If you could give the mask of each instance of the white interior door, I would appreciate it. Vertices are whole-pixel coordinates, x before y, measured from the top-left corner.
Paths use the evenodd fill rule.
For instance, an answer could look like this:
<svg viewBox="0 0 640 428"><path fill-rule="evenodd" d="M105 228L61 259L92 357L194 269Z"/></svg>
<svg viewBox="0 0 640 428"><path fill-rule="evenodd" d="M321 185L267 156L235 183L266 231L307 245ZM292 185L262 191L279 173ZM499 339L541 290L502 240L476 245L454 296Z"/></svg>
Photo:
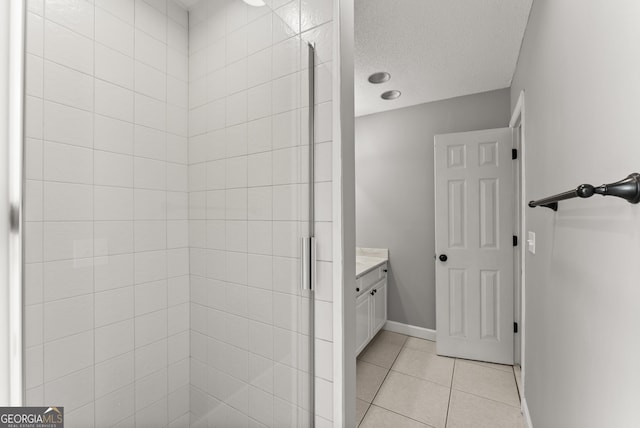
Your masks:
<svg viewBox="0 0 640 428"><path fill-rule="evenodd" d="M513 252L514 216L513 209L512 130L505 128L434 136L435 187L436 309L437 353L443 355L513 365Z"/></svg>

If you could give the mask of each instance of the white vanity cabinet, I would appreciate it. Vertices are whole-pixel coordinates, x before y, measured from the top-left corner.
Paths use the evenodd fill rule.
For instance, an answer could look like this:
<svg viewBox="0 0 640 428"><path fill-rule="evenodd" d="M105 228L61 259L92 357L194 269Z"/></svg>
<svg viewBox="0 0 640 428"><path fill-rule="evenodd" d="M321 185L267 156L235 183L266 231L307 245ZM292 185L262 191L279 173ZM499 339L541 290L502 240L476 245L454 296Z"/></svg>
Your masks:
<svg viewBox="0 0 640 428"><path fill-rule="evenodd" d="M358 355L384 325L387 319L387 262L383 264L357 278L356 283L357 298L356 303L356 354Z"/></svg>

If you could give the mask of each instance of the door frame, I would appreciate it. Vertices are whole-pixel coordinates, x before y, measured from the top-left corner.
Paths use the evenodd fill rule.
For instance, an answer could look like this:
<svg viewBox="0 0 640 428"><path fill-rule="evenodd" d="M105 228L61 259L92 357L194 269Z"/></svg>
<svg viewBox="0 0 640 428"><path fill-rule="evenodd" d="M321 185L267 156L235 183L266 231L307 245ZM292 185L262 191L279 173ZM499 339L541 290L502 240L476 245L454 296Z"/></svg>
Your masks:
<svg viewBox="0 0 640 428"><path fill-rule="evenodd" d="M514 206L514 221L516 225L520 243L515 250L519 258L518 263L514 257L514 319L518 324L518 332L514 338L514 352L514 356L521 368L521 381L522 387L519 392L522 402L524 398L525 372L526 304L526 288L525 284L526 256L525 241L526 233L526 212L524 208L526 204L526 175L525 171L526 165L525 158L526 154L525 135L525 93L523 89L519 95L517 102L513 110L509 126L514 131L513 148L518 150L518 156L516 162L515 187L520 200L516 198ZM520 274L516 274L519 266Z"/></svg>
<svg viewBox="0 0 640 428"><path fill-rule="evenodd" d="M0 178L0 220L3 224L0 232L0 313L8 314L0 323L0 406L21 406L25 395L23 364L24 357L23 346L23 207L23 159L25 124L24 120L25 92L25 44L26 10L25 1L3 2L0 8L0 21L7 30L0 34L0 112L0 134L3 140L0 150L0 162L3 172Z"/></svg>
<svg viewBox="0 0 640 428"><path fill-rule="evenodd" d="M334 426L355 427L356 419L356 350L354 345L356 341L355 272L355 250L356 246L355 225L355 128L354 101L354 0L332 0L333 8L333 95L332 191L332 224L333 342L332 401L321 393L316 395L318 405L332 406Z"/></svg>

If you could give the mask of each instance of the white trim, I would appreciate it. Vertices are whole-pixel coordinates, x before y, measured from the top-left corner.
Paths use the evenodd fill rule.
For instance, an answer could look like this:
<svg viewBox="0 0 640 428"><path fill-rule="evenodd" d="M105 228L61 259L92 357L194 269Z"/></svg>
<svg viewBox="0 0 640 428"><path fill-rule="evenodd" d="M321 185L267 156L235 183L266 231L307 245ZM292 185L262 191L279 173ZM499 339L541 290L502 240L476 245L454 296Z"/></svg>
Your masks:
<svg viewBox="0 0 640 428"><path fill-rule="evenodd" d="M510 121L509 126L510 128L514 128L517 124L521 115L524 110L524 90L522 90L519 95L519 97L515 107L514 108Z"/></svg>
<svg viewBox="0 0 640 428"><path fill-rule="evenodd" d="M0 312L6 314L0 321L0 380L0 406L21 406L23 401L23 360L22 261L23 147L24 121L24 78L25 39L24 34L26 10L25 2L19 1L3 2L0 12L1 27L6 29L0 36L0 139L2 146L0 150L0 168L3 172L0 181L1 214L0 251L0 298L1 303Z"/></svg>
<svg viewBox="0 0 640 428"><path fill-rule="evenodd" d="M383 330L399 333L414 337L432 341L436 342L436 331L431 329L410 325L393 321L386 321L385 325L383 326Z"/></svg>
<svg viewBox="0 0 640 428"><path fill-rule="evenodd" d="M533 426L528 407L527 403L525 398L523 396L521 403L521 411L527 428L533 428Z"/></svg>
<svg viewBox="0 0 640 428"><path fill-rule="evenodd" d="M16 230L11 231L10 252L11 261L10 268L10 298L11 358L10 399L13 406L19 406L23 404L24 391L23 316L23 222L24 215L23 182L24 175L23 168L25 121L25 56L26 2L11 2L11 18L10 29L11 33L10 58L10 100L11 104L10 119L10 133L9 146L10 164L9 168L10 176L10 202L15 208L18 226Z"/></svg>
<svg viewBox="0 0 640 428"><path fill-rule="evenodd" d="M355 426L356 414L356 374L355 335L356 311L354 290L355 286L355 169L354 146L354 79L353 74L354 42L354 0L333 0L333 99L332 200L333 206L332 221L333 313L333 427L346 427ZM316 396L316 402L321 401Z"/></svg>
<svg viewBox="0 0 640 428"><path fill-rule="evenodd" d="M526 356L525 352L526 332L526 251L524 247L526 232L526 209L527 205L526 200L526 148L525 139L526 135L525 110L525 92L522 90L513 111L509 125L512 129L519 124L521 128L520 149L519 157L521 178L520 183L520 194L521 216L520 221L521 225L520 232L522 246L520 263L521 265L521 276L520 280L521 284L520 341L521 341L520 354L521 377L522 387L520 391L521 401L525 404L526 366Z"/></svg>
<svg viewBox="0 0 640 428"><path fill-rule="evenodd" d="M10 85L8 60L9 56L9 31L1 30L0 35L0 163L0 220L2 225L0 231L0 313L9 314L9 287L4 284L8 284L10 259L9 254L9 220L8 215L10 207L9 203L8 184L9 178L8 171L9 161L8 144L4 142L9 137L9 115L10 107L8 102ZM0 322L0 406L10 406L10 343L11 327L7 316L2 316ZM10 2L1 2L0 7L0 28L7 28L10 24Z"/></svg>

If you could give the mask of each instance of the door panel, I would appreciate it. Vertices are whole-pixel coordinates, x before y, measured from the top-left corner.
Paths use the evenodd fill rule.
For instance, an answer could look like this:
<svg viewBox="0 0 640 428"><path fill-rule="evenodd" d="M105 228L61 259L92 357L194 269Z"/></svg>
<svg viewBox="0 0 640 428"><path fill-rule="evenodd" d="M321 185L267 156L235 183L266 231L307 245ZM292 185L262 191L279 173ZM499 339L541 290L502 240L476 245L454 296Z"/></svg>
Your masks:
<svg viewBox="0 0 640 428"><path fill-rule="evenodd" d="M387 290L387 280L385 279L378 284L379 285L374 286L375 293L373 296L373 308L374 322L372 335L373 333L374 335L382 328L386 321L387 316L386 312L387 308L387 300L386 296Z"/></svg>
<svg viewBox="0 0 640 428"><path fill-rule="evenodd" d="M498 218L499 210L497 205L498 199L497 191L498 183L496 179L481 179L479 184L480 198L479 216L480 218L480 247L486 249L490 248L495 249L498 247Z"/></svg>
<svg viewBox="0 0 640 428"><path fill-rule="evenodd" d="M466 234L465 230L466 224L466 182L463 180L451 180L448 184L448 203L449 207L448 216L449 244L449 248L466 248Z"/></svg>
<svg viewBox="0 0 640 428"><path fill-rule="evenodd" d="M498 340L498 328L499 312L498 307L500 288L499 278L501 272L494 270L484 270L480 272L480 286L481 300L480 304L481 314L481 339L491 339Z"/></svg>
<svg viewBox="0 0 640 428"><path fill-rule="evenodd" d="M371 317L371 306L368 292L366 292L357 298L356 303L356 355L360 353L365 346L369 339L371 331L371 327L370 323Z"/></svg>
<svg viewBox="0 0 640 428"><path fill-rule="evenodd" d="M466 314L467 290L466 269L451 269L448 276L449 288L449 335L455 337L459 337L463 338L467 336L467 325Z"/></svg>
<svg viewBox="0 0 640 428"><path fill-rule="evenodd" d="M436 258L437 354L507 364L513 364L513 255L512 236L514 231L513 220L513 176L511 160L512 131L508 128L436 136L434 144L435 166L435 187L436 247L437 255L446 255L446 261Z"/></svg>

